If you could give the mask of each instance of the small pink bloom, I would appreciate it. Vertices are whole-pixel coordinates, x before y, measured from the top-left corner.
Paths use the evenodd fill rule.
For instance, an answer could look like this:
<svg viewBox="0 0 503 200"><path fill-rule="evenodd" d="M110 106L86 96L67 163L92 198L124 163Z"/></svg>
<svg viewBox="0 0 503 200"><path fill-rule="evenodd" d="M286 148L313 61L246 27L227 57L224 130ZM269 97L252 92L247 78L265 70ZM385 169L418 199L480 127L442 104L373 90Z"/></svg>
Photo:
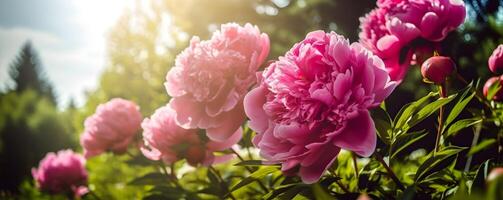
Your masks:
<svg viewBox="0 0 503 200"><path fill-rule="evenodd" d="M142 124L144 145L141 149L142 153L148 158L152 160L162 160L167 163L173 163L182 159L186 159L188 163L194 166L198 164L209 165L213 163L217 163L225 160L231 157L214 157L213 152L227 149L238 142L241 138L242 134L242 129L238 128L226 141L219 142L208 140L205 136L200 134L198 129L185 129L177 125L175 121L176 112L167 105L156 110L154 114L149 118L144 119Z"/></svg>
<svg viewBox="0 0 503 200"><path fill-rule="evenodd" d="M257 134L253 141L254 145L260 149L260 154L270 162L282 164L282 171L288 174L298 174L306 184L316 182L335 159L341 149L346 149L354 152L362 156L370 156L374 151L376 144L376 137L374 124L370 116L368 109L379 105L393 90L396 86L396 82L391 81L381 59L357 43L350 44L345 38L333 32L314 31L308 34L304 40L294 45L290 51L266 68L259 78L259 86L248 93L245 98L244 102L246 114L250 118L249 125Z"/></svg>
<svg viewBox="0 0 503 200"><path fill-rule="evenodd" d="M418 47L412 42L417 39L421 39L423 43L435 47L435 43L443 40L451 31L455 29L464 22L466 11L464 3L460 0L379 0L377 4L379 6L364 17L360 19L361 25L360 42L378 56L385 62L386 68L389 72L392 80L401 81L404 77L412 60L415 51ZM424 59L422 56L426 52L420 52L423 54L415 58ZM415 62L422 63L420 59Z"/></svg>
<svg viewBox="0 0 503 200"><path fill-rule="evenodd" d="M192 38L190 46L178 55L175 66L167 73L165 86L172 99L169 104L176 112L176 123L185 128L197 128L206 129L207 136L213 141L226 141L239 128L245 119L242 102L247 90L256 82L254 74L265 60L269 51L269 40L267 35L254 26L247 24L243 27L233 23L221 25L221 30L214 33L211 39L206 41L201 41L196 37Z"/></svg>
<svg viewBox="0 0 503 200"><path fill-rule="evenodd" d="M493 77L487 80L485 84L484 83L483 92L484 96L488 96L489 90L493 84L499 82L500 88L493 97L492 100L499 101L503 101L503 75L499 76Z"/></svg>
<svg viewBox="0 0 503 200"><path fill-rule="evenodd" d="M51 193L68 194L70 193L79 196L85 194L87 190L86 188L88 175L85 166L85 159L79 154L74 153L72 150L62 150L56 153L48 153L39 163L38 169L34 168L32 170L32 175L37 184L37 187L44 191Z"/></svg>
<svg viewBox="0 0 503 200"><path fill-rule="evenodd" d="M104 104L99 105L96 110L95 114L87 118L84 123L85 127L84 133L81 135L80 142L84 149L84 154L86 158L98 155L109 150L115 153L124 153L127 149L128 145L139 131L142 118L139 108L134 102L118 98L115 98Z"/></svg>
<svg viewBox="0 0 503 200"><path fill-rule="evenodd" d="M500 44L493 52L489 59L488 58L489 69L494 73L499 74L503 73L503 44Z"/></svg>

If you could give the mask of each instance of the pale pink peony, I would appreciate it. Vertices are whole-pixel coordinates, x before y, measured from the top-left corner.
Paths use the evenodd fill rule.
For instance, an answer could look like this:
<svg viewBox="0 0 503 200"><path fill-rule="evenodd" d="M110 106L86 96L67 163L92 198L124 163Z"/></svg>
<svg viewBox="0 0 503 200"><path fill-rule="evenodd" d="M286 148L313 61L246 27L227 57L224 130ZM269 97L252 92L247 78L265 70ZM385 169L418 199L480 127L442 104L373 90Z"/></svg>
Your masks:
<svg viewBox="0 0 503 200"><path fill-rule="evenodd" d="M493 52L489 59L488 60L489 69L494 73L499 74L503 73L503 44L500 44Z"/></svg>
<svg viewBox="0 0 503 200"><path fill-rule="evenodd" d="M80 141L84 149L84 156L87 158L98 155L106 151L111 151L118 154L124 153L127 149L128 146L138 132L139 131L142 118L139 108L134 102L118 98L114 98L108 102L97 107L96 112L85 120L85 128L84 132L81 136Z"/></svg>
<svg viewBox="0 0 503 200"><path fill-rule="evenodd" d="M453 30L463 23L466 15L466 9L464 3L460 0L379 0L377 4L379 6L364 17L360 19L361 25L360 41L369 49L383 59L392 79L401 81L404 77L412 60L414 50L418 47L411 43L418 38L430 43L425 44L431 46L435 46L434 42L440 42Z"/></svg>
<svg viewBox="0 0 503 200"><path fill-rule="evenodd" d="M198 128L205 129L209 138L215 141L225 141L238 129L245 119L242 102L244 96L248 90L256 81L254 74L267 57L269 50L269 39L265 33L261 33L257 27L247 24L243 27L233 23L221 25L221 30L214 33L211 39L206 41L200 41L198 37L191 38L190 46L178 55L175 66L167 73L165 86L169 95L173 97L169 104L176 112L176 123L185 128Z"/></svg>
<svg viewBox="0 0 503 200"><path fill-rule="evenodd" d="M245 98L244 103L246 114L250 118L249 125L258 134L253 140L254 145L260 149L260 154L266 159L273 163L281 163L283 172L287 174L298 174L304 183L311 183L316 182L335 159L341 149L346 149L354 152L362 156L369 156L374 152L376 144L376 135L373 121L370 116L368 109L379 105L393 90L396 86L396 82L391 81L381 59L357 43L350 44L345 38L333 32L314 31L308 34L303 41L294 45L292 49L267 68L259 78L259 86L248 93Z"/></svg>
<svg viewBox="0 0 503 200"><path fill-rule="evenodd" d="M175 111L168 106L164 106L156 110L154 114L150 118L146 118L142 123L143 133L144 145L141 149L142 153L148 158L152 160L162 160L167 163L172 163L185 158L189 164L196 166L199 164L208 165L226 160L229 156L217 157L212 153L216 151L221 151L229 148L240 140L242 135L242 129L238 128L227 140L220 142L209 140L199 133L198 129L185 129L177 125L175 121Z"/></svg>
<svg viewBox="0 0 503 200"><path fill-rule="evenodd" d="M88 174L85 168L85 159L79 154L74 153L72 150L62 150L56 153L50 152L40 161L38 169L34 168L32 170L32 175L36 182L38 188L45 192L63 194L71 194L76 196L80 196L86 193L87 189L87 182Z"/></svg>

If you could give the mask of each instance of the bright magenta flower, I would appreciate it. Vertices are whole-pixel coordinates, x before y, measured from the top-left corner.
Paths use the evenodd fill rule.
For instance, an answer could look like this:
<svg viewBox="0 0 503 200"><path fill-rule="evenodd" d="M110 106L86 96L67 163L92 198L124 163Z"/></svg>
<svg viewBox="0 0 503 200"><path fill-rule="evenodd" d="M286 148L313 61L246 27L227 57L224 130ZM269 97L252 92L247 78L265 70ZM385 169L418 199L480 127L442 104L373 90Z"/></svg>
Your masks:
<svg viewBox="0 0 503 200"><path fill-rule="evenodd" d="M38 169L34 168L32 170L32 175L37 184L37 187L44 191L51 193L66 194L72 194L78 196L80 196L87 192L87 182L88 174L85 168L85 159L79 154L74 153L72 150L63 150L56 153L48 153L39 163Z"/></svg>
<svg viewBox="0 0 503 200"><path fill-rule="evenodd" d="M207 136L214 141L226 141L239 128L245 119L242 102L247 91L255 82L255 73L267 57L269 50L269 40L267 35L254 26L247 24L243 27L233 23L221 25L221 30L214 33L211 39L207 41L200 41L198 37L192 38L190 45L177 57L175 66L168 72L165 85L169 95L173 97L169 104L176 112L176 123L185 128L197 128L206 129Z"/></svg>
<svg viewBox="0 0 503 200"><path fill-rule="evenodd" d="M466 15L466 9L464 3L460 0L379 0L377 4L379 6L364 17L360 19L361 25L360 42L384 60L387 69L390 73L392 80L401 81L407 72L415 50L418 46L414 45L412 42L419 38L424 41L429 42L425 45L435 46L435 42L441 41L453 30L463 23Z"/></svg>
<svg viewBox="0 0 503 200"><path fill-rule="evenodd" d="M118 98L115 98L104 104L99 105L96 110L95 114L87 118L84 123L85 127L84 133L81 135L80 142L84 149L84 156L87 158L98 155L108 150L118 154L123 153L127 150L128 145L139 131L142 118L139 108L134 102Z"/></svg>
<svg viewBox="0 0 503 200"><path fill-rule="evenodd" d="M489 69L494 73L500 74L503 73L503 44L500 44L493 52L489 59L488 60Z"/></svg>
<svg viewBox="0 0 503 200"><path fill-rule="evenodd" d="M349 44L348 40L333 32L314 31L308 34L304 40L294 45L292 49L285 55L265 69L261 76L259 86L248 93L244 102L246 114L250 118L249 125L258 134L252 141L260 150L261 155L272 163L282 163L282 171L288 174L297 173L306 184L316 182L335 159L341 149L346 149L354 152L362 156L369 156L374 152L376 144L376 135L373 121L370 116L368 109L379 105L395 88L396 82L391 81L381 59L373 54L358 43Z"/></svg>
<svg viewBox="0 0 503 200"><path fill-rule="evenodd" d="M227 149L238 142L241 138L242 134L242 129L238 128L226 141L219 142L208 140L204 135L200 135L198 129L185 129L177 125L175 121L175 111L168 106L164 106L156 110L154 114L149 118L144 119L142 124L143 132L144 145L141 149L142 153L148 158L152 160L162 160L167 163L172 163L185 158L189 164L196 166L199 164L208 165L224 161L231 157L228 156L216 157L213 152Z"/></svg>

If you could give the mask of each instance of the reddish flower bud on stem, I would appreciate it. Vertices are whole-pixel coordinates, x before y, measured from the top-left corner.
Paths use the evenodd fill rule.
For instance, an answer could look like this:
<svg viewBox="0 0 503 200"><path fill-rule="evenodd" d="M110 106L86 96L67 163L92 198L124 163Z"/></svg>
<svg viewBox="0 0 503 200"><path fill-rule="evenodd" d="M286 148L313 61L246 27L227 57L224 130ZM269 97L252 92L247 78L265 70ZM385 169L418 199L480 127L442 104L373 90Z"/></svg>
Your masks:
<svg viewBox="0 0 503 200"><path fill-rule="evenodd" d="M456 70L456 66L454 62L449 57L439 56L435 56L428 59L422 64L421 69L421 73L423 77L425 82L431 82L435 84L439 85L445 82L448 76L449 76Z"/></svg>
<svg viewBox="0 0 503 200"><path fill-rule="evenodd" d="M492 98L492 100L498 101L502 101L503 99L503 75L501 76L493 77L487 80L483 88L483 93L486 98L489 94L490 89L493 85L499 81L499 88Z"/></svg>

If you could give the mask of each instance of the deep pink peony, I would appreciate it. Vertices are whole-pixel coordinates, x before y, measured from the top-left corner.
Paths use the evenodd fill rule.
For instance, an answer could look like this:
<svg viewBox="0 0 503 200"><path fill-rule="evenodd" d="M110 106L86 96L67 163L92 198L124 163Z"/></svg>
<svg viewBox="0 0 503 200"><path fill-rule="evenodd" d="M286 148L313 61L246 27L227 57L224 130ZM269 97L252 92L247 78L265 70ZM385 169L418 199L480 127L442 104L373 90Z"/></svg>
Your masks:
<svg viewBox="0 0 503 200"><path fill-rule="evenodd" d="M292 49L267 68L259 78L259 86L248 93L245 98L244 103L246 114L250 118L249 125L257 134L253 141L263 157L273 163L281 163L283 172L287 174L297 173L306 184L316 182L335 159L341 149L346 149L354 152L362 156L369 156L374 152L376 144L376 135L373 121L370 116L368 109L379 105L395 88L396 82L391 81L381 59L357 43L350 44L345 38L333 32L314 31L308 34L303 41L294 45Z"/></svg>
<svg viewBox="0 0 503 200"><path fill-rule="evenodd" d="M493 52L489 59L488 60L489 69L494 73L499 74L503 73L503 44L500 44Z"/></svg>
<svg viewBox="0 0 503 200"><path fill-rule="evenodd" d="M38 187L42 190L50 193L69 194L80 196L87 192L87 181L88 175L85 166L85 159L79 154L74 153L72 150L63 150L56 153L49 153L40 161L38 169L34 168L32 170L32 175L36 182Z"/></svg>
<svg viewBox="0 0 503 200"><path fill-rule="evenodd" d="M400 81L404 78L409 67L413 55L411 49L404 49L405 43L395 36L390 33L386 26L386 10L378 8L373 10L364 17L360 18L360 27L361 31L359 35L360 41L364 46L382 59L392 80ZM402 54L402 60L400 60L400 54Z"/></svg>
<svg viewBox="0 0 503 200"><path fill-rule="evenodd" d="M152 160L162 160L167 163L172 163L185 158L189 164L195 166L198 164L208 165L226 160L229 156L216 157L213 152L227 149L238 142L241 138L243 129L239 128L226 140L221 142L212 141L199 134L197 129L185 129L177 125L175 121L175 111L168 106L164 106L156 110L149 120L147 117L142 123L144 143L144 145L141 149L142 153L148 158Z"/></svg>
<svg viewBox="0 0 503 200"><path fill-rule="evenodd" d="M173 97L169 104L176 112L176 123L185 128L197 128L206 129L208 137L215 141L225 141L238 129L245 119L242 102L247 91L256 81L254 74L267 57L269 50L269 39L265 33L261 33L257 27L247 24L243 27L233 23L221 25L221 30L214 33L211 39L207 41L200 41L198 37L192 38L190 46L177 57L175 66L167 73L165 86L169 95Z"/></svg>
<svg viewBox="0 0 503 200"><path fill-rule="evenodd" d="M392 80L401 81L404 77L412 60L414 50L418 47L411 44L412 41L419 38L429 42L427 46L435 46L435 42L441 41L453 30L463 23L466 15L466 9L464 3L460 0L379 0L377 4L379 6L364 17L360 19L361 25L360 42L377 55L383 59L390 74Z"/></svg>
<svg viewBox="0 0 503 200"><path fill-rule="evenodd" d="M123 153L126 151L129 144L133 139L135 135L139 131L142 118L139 108L134 102L118 98L114 98L108 102L97 107L95 114L87 118L84 123L85 127L84 133L81 135L80 142L84 149L84 154L86 158L98 155L109 150L118 154Z"/></svg>

